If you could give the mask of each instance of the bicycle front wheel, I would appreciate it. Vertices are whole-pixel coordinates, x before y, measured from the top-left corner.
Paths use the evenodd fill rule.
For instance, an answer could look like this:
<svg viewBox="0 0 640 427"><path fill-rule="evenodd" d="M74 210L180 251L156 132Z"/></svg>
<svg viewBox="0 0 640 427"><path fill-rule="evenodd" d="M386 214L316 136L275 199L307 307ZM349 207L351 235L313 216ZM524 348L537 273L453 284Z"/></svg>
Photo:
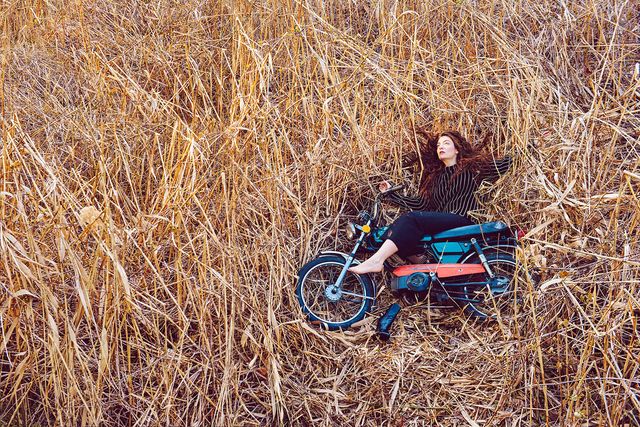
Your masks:
<svg viewBox="0 0 640 427"><path fill-rule="evenodd" d="M362 319L372 308L375 296L373 284L368 275L359 275L347 271L346 275L339 287L334 286L345 264L345 260L341 257L335 256L321 256L304 265L299 272L296 293L300 306L311 322L319 322L330 330L345 329Z"/></svg>

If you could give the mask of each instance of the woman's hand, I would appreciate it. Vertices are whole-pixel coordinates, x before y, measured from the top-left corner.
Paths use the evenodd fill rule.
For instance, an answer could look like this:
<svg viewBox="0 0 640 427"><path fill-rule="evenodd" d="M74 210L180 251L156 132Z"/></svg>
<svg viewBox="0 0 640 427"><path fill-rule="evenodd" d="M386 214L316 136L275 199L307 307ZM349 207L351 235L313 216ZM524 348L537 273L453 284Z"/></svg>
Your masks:
<svg viewBox="0 0 640 427"><path fill-rule="evenodd" d="M388 181L382 181L379 185L379 190L382 192L388 191L392 186Z"/></svg>

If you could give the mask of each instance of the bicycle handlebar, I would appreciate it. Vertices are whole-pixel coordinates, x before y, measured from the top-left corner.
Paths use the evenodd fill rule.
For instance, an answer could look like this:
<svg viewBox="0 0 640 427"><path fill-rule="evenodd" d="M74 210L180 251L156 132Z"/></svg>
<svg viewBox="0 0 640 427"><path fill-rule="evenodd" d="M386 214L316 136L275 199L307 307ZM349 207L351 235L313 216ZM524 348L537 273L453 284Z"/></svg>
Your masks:
<svg viewBox="0 0 640 427"><path fill-rule="evenodd" d="M394 186L382 193L385 195L398 191L404 188L405 186L401 184L401 185Z"/></svg>
<svg viewBox="0 0 640 427"><path fill-rule="evenodd" d="M373 220L377 222L378 216L380 212L380 208L379 207L381 198L382 198L390 194L400 190L404 188L405 186L401 184L401 185L392 186L392 187L387 190L383 192L378 193L375 198L374 205Z"/></svg>

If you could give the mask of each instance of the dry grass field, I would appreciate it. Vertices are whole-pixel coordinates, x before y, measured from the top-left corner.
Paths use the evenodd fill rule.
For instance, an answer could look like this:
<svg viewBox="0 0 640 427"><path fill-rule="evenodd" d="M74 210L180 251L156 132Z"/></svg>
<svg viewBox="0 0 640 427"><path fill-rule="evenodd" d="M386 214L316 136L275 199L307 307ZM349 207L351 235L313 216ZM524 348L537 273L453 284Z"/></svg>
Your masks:
<svg viewBox="0 0 640 427"><path fill-rule="evenodd" d="M0 425L196 426L200 425L443 426L640 425L640 3L636 0L486 0L150 0L8 0L2 1L0 204ZM349 247L342 231L345 221L370 203L382 178L417 186L417 170L404 168L401 160L417 150L416 125L438 131L455 128L496 155L515 155L515 169L484 194L479 220L500 219L528 230L521 259L541 277L528 293L517 322L475 322L458 309L437 309L422 305L403 308L388 345L376 340L375 317L393 300L385 289L369 322L345 332L326 332L305 322L293 293L298 268L321 250ZM388 205L390 219L398 212Z"/></svg>

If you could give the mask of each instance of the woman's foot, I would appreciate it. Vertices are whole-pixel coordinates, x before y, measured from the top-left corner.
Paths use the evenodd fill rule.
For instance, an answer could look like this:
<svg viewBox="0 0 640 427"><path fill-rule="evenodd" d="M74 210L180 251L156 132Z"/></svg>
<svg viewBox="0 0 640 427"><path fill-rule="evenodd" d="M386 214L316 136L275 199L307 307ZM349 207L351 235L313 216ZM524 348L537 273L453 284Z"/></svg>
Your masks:
<svg viewBox="0 0 640 427"><path fill-rule="evenodd" d="M368 273L374 273L381 272L384 267L384 261L379 260L374 257L371 257L362 263L356 266L349 268L348 272L349 271L360 275Z"/></svg>
<svg viewBox="0 0 640 427"><path fill-rule="evenodd" d="M388 239L383 242L382 247L367 260L361 264L350 268L349 271L358 274L374 273L382 271L384 267L384 261L389 257L398 251L398 248L392 240Z"/></svg>

